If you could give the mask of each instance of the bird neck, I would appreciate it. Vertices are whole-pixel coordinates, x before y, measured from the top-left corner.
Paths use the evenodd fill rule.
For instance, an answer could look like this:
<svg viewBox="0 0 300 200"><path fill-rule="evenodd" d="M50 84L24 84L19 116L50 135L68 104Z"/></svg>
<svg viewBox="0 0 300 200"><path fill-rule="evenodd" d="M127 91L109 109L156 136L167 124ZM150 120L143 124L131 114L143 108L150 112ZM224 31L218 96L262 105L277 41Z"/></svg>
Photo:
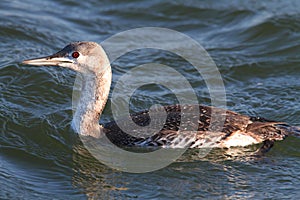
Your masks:
<svg viewBox="0 0 300 200"><path fill-rule="evenodd" d="M110 65L106 70L96 74L91 72L83 73L82 88L78 104L74 115L73 124L75 127L75 129L79 134L87 136L99 137L100 131L99 119L106 104L108 97L110 89L112 74Z"/></svg>

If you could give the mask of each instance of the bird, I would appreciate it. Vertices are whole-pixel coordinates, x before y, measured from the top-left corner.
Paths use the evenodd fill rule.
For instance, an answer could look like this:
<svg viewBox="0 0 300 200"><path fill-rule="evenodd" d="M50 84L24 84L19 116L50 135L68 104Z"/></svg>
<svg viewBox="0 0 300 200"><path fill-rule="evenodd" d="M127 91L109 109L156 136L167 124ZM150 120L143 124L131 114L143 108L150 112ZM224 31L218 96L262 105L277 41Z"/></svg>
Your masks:
<svg viewBox="0 0 300 200"><path fill-rule="evenodd" d="M45 57L24 60L21 64L37 66L57 66L71 69L81 74L83 84L80 98L75 112L73 116L73 127L78 134L89 137L98 138L100 134L105 134L110 141L116 145L122 147L129 147L133 146L142 147L180 148L180 141L184 140L189 148L202 148L207 147L220 148L243 147L256 144L263 144L258 151L263 153L268 152L273 146L275 141L284 140L288 135L299 132L299 128L290 125L286 123L270 120L260 117L243 115L232 111L199 104L200 105L167 105L160 108L167 113L167 117L163 126L160 130L148 136L133 135L122 130L115 121L112 121L101 125L99 121L103 110L106 105L110 90L112 79L112 72L110 63L108 57L101 45L95 42L85 41L79 42L72 42L56 53ZM197 123L185 128L184 130L180 129L181 118L183 109L186 112L194 109L198 109ZM225 113L225 119L219 131L210 131L209 128L213 108L218 113ZM128 118L134 121L137 125L144 126L149 124L150 118L149 111L147 110L128 115ZM195 132L188 130L197 127Z"/></svg>

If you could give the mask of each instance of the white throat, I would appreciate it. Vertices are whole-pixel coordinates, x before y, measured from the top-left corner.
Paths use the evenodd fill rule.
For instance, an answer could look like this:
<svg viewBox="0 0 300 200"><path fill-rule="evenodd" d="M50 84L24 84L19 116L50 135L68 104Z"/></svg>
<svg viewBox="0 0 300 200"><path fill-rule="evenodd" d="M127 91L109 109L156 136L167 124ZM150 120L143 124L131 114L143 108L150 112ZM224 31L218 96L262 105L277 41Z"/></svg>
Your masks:
<svg viewBox="0 0 300 200"><path fill-rule="evenodd" d="M100 131L99 119L107 101L110 89L112 74L110 65L108 65L106 69L100 73L96 74L91 72L82 73L82 84L80 96L75 111L73 118L72 125L76 132L81 135L88 136L99 137Z"/></svg>

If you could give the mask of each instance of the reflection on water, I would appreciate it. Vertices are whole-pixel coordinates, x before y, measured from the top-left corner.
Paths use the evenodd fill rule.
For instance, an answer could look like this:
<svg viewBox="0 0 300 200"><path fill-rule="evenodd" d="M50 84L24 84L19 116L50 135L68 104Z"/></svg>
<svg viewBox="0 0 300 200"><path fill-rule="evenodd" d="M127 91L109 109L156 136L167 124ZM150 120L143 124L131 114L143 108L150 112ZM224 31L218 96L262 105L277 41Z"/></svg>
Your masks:
<svg viewBox="0 0 300 200"><path fill-rule="evenodd" d="M169 28L185 33L202 44L217 64L225 84L228 109L247 114L288 122L294 125L299 125L300 108L299 61L300 21L299 2L286 0L231 2L195 1L133 1L129 2L113 1L98 2L94 1L36 1L33 6L32 1L26 0L5 1L0 1L0 62L0 199L7 199L140 199L244 199L281 198L296 199L300 196L299 187L300 164L299 137L290 137L281 142L277 142L272 150L262 157L254 156L258 146L229 149L215 149L203 158L199 158L199 150L189 150L176 162L165 168L150 173L134 174L116 171L98 162L87 152L70 126L72 115L72 92L76 73L66 69L51 67L40 68L20 65L20 61L29 57L36 57L55 52L71 41L86 40L100 42L114 34L132 28L148 26L157 26ZM210 98L204 82L192 69L189 64L165 52L145 51L140 50L129 54L122 59L113 63L113 87L121 76L134 67L145 62L155 62L170 65L183 74L195 89L201 103L210 104ZM139 88L132 100L133 104L132 110L141 110L145 105L150 107L154 103L172 103L176 102L168 89L151 85ZM109 103L101 120L105 122L111 119Z"/></svg>
<svg viewBox="0 0 300 200"><path fill-rule="evenodd" d="M81 144L74 147L73 161L74 159L74 175L72 180L73 186L86 194L89 198L104 199L113 197L118 198L170 198L175 196L179 198L205 198L208 196L215 198L229 199L242 197L245 198L264 197L257 195L253 190L253 193L249 192L252 186L259 187L263 187L265 183L258 183L251 174L264 173L268 173L265 167L269 168L277 163L265 156L259 156L256 154L258 145L243 148L223 149L213 149L206 157L202 157L201 150L195 149L188 150L179 160L167 167L154 172L135 174L127 173L114 170L104 165L91 156L91 155ZM142 193L145 189L148 193ZM172 193L167 192L172 190ZM164 158L157 158L158 160Z"/></svg>

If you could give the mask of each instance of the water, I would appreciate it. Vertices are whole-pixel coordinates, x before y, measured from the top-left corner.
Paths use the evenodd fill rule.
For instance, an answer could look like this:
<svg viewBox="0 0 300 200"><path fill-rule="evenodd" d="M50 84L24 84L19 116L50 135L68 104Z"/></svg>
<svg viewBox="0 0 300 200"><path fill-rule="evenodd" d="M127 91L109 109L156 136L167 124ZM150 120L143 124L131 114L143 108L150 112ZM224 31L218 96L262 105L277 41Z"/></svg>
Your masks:
<svg viewBox="0 0 300 200"><path fill-rule="evenodd" d="M169 199L173 198L182 199L299 199L300 173L300 138L290 137L284 141L278 142L268 154L261 158L254 158L249 155L256 146L243 149L235 149L230 152L223 150L214 150L205 158L198 158L196 150L190 150L178 161L158 171L142 174L133 174L116 171L107 167L96 160L84 149L75 133L69 128L72 117L72 92L76 73L66 69L56 68L41 68L19 65L20 60L53 53L71 41L90 40L100 42L116 33L133 28L148 26L156 26L174 29L188 35L202 44L217 64L225 84L228 109L250 115L261 116L275 120L288 122L293 125L299 126L300 107L299 56L298 52L300 43L300 5L298 1L232 1L228 2L194 1L133 1L129 2L117 1L34 1L0 1L0 50L1 54L0 63L0 125L1 129L0 148L0 199L7 199ZM202 80L195 80L194 73L189 73L189 67L177 58L164 52L146 51L136 51L115 62L113 66L113 87L121 75L136 65L153 60L174 66L178 70L184 72L197 92L202 103L210 104L209 95ZM156 103L174 103L172 96L165 88L152 85L139 89L133 100L133 110L139 110L145 105ZM110 118L108 105L102 119L107 122ZM244 156L231 156L239 151Z"/></svg>

